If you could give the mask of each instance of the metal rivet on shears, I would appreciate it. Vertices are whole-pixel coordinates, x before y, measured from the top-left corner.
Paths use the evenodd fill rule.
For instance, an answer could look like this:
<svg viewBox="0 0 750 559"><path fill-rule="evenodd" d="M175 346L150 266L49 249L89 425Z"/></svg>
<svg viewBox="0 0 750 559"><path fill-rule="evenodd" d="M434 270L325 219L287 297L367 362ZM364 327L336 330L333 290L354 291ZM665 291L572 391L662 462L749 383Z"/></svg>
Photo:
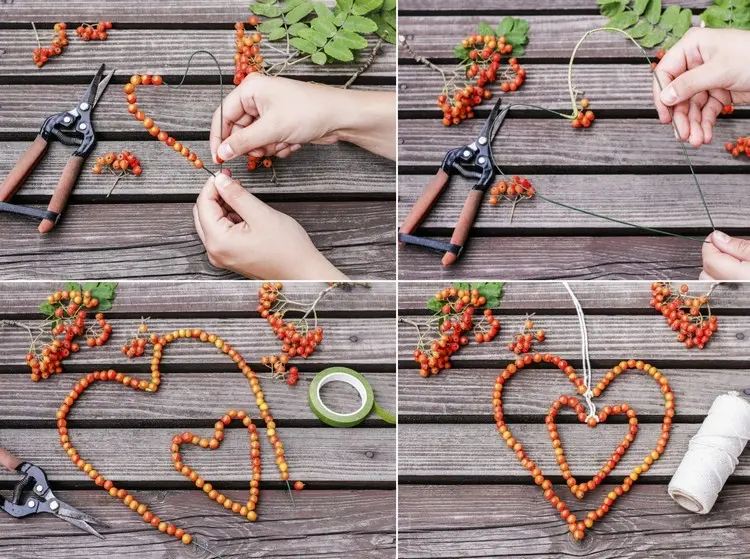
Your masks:
<svg viewBox="0 0 750 559"><path fill-rule="evenodd" d="M39 485L37 485L35 489L36 492L41 494L42 493L44 489L43 486Z"/></svg>
<svg viewBox="0 0 750 559"><path fill-rule="evenodd" d="M89 110L90 106L88 103L84 102L79 105L79 108L84 111L85 111Z"/></svg>
<svg viewBox="0 0 750 559"><path fill-rule="evenodd" d="M466 150L463 152L463 156L468 158L471 154L472 153L468 150Z"/></svg>
<svg viewBox="0 0 750 559"><path fill-rule="evenodd" d="M85 130L87 127L86 123L80 123L79 125L79 129L81 130Z"/></svg>
<svg viewBox="0 0 750 559"><path fill-rule="evenodd" d="M32 508L36 506L36 502L32 499L28 501L27 506L30 508Z"/></svg>
<svg viewBox="0 0 750 559"><path fill-rule="evenodd" d="M485 145L487 142L487 138L483 136L480 136L478 139L478 143L481 145Z"/></svg>
<svg viewBox="0 0 750 559"><path fill-rule="evenodd" d="M56 501L51 501L49 504L49 506L52 511L56 511L59 507L59 503Z"/></svg>
<svg viewBox="0 0 750 559"><path fill-rule="evenodd" d="M65 116L63 119L64 122L66 123L70 123L72 119L70 116Z"/></svg>
<svg viewBox="0 0 750 559"><path fill-rule="evenodd" d="M480 165L485 163L486 162L486 158L482 156L480 156L477 161Z"/></svg>

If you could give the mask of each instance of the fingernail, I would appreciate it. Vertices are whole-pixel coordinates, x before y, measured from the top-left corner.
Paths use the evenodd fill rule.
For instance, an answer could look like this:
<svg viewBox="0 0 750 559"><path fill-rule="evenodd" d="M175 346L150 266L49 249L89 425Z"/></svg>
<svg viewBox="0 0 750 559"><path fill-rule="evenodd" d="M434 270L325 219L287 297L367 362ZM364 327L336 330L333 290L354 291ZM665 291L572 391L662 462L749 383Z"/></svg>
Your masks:
<svg viewBox="0 0 750 559"><path fill-rule="evenodd" d="M232 179L228 176L222 173L215 176L215 184L220 192L227 187L232 183Z"/></svg>
<svg viewBox="0 0 750 559"><path fill-rule="evenodd" d="M677 102L677 94L672 86L668 86L660 93L660 98L663 103L667 105L671 105Z"/></svg>
<svg viewBox="0 0 750 559"><path fill-rule="evenodd" d="M293 152L295 152L302 148L301 144L295 144L290 147L290 151Z"/></svg>
<svg viewBox="0 0 750 559"><path fill-rule="evenodd" d="M217 151L218 156L225 161L233 159L235 155L231 147L228 143L222 143L219 147Z"/></svg>
<svg viewBox="0 0 750 559"><path fill-rule="evenodd" d="M718 231L714 231L713 234L713 239L717 241L718 243L726 245L730 242L730 237L726 234L724 232Z"/></svg>
<svg viewBox="0 0 750 559"><path fill-rule="evenodd" d="M262 157L265 155L265 151L261 149L256 149L258 150L253 150L248 154L254 157Z"/></svg>

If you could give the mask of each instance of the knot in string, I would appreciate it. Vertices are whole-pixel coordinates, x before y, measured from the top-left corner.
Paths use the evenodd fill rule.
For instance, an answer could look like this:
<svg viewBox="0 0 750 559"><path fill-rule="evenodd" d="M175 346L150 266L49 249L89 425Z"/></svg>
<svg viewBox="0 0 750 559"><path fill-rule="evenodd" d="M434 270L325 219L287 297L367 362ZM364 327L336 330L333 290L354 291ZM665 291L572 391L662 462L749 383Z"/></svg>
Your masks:
<svg viewBox="0 0 750 559"><path fill-rule="evenodd" d="M567 282L562 282L571 297L575 306L578 318L581 337L583 378L586 390L583 395L588 407L588 411L587 420L591 418L598 422L598 418L596 414L596 407L593 401L593 393L590 387L592 382L592 376L588 344L588 338L584 314L580 303Z"/></svg>

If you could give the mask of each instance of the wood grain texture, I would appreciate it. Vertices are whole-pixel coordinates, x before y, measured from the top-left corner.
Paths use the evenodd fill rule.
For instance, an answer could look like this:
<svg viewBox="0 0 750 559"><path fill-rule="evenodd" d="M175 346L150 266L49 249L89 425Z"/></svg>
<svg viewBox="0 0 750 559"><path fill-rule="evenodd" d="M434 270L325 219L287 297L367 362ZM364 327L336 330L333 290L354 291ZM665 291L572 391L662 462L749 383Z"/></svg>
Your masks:
<svg viewBox="0 0 750 559"><path fill-rule="evenodd" d="M466 35L473 32L480 20L496 26L503 16L480 13L443 16L429 15L406 15L399 18L399 34L405 36L417 54L429 58L451 61L455 60L453 49ZM563 61L567 62L573 49L584 33L592 29L602 27L609 19L599 15L565 15L531 15L524 17L530 25L524 60L529 61L536 59ZM639 50L621 35L600 32L590 36L578 51L576 60L583 61L587 59L621 59L644 60ZM400 48L399 57L409 57L408 53ZM700 25L699 17L693 16L693 25Z"/></svg>
<svg viewBox="0 0 750 559"><path fill-rule="evenodd" d="M157 281L140 282L122 282L118 285L116 303L111 311L106 314L110 317L173 316L219 316L223 318L238 316L260 317L255 310L258 300L258 290L263 282L255 281L226 283L218 282L171 282L167 284ZM369 314L395 315L395 283L375 282L362 286L343 285L322 297L315 307L319 316L365 316ZM30 318L40 318L39 305L50 294L64 287L61 281L40 281L31 283L5 282L0 290L0 318L15 318L26 315ZM289 299L305 304L311 304L322 291L329 287L326 282L284 282L283 292ZM185 308L189 300L189 309Z"/></svg>
<svg viewBox="0 0 750 559"><path fill-rule="evenodd" d="M133 492L159 517L168 519L197 537L200 543L225 558L283 558L298 557L308 559L324 556L354 556L369 559L393 558L395 554L395 522L396 492L385 490L309 490L294 494L295 508L291 506L287 491L262 490L258 507L259 517L256 522L248 522L227 512L208 500L201 491L151 490ZM0 517L0 553L6 559L29 559L57 554L63 549L85 549L85 557L93 559L126 558L149 559L184 558L206 558L211 556L194 546L185 546L174 538L146 528L140 517L100 490L57 491L61 499L110 524L111 528L101 530L107 540L100 540L67 523L44 515L19 521L4 514ZM226 495L239 501L248 497L246 490L229 490Z"/></svg>
<svg viewBox="0 0 750 559"><path fill-rule="evenodd" d="M533 175L529 177L537 191L555 201L605 216L652 228L683 231L687 228L710 226L707 215L690 175L640 175L624 174L604 177L600 175ZM517 205L511 222L512 201L503 200L496 206L490 206L488 193L474 224L476 234L504 234L510 229L517 233L549 230L581 233L586 230L605 229L633 233L632 227L568 209L542 199L524 200ZM706 186L704 193L712 218L720 229L749 233L748 220L748 209L741 201L745 199L748 188L745 177L733 175L710 174L699 176L700 183ZM474 183L459 176L454 176L444 194L423 222L421 228L445 234L453 228L463 203ZM399 224L403 220L429 180L430 175L402 175L399 179ZM665 211L664 200L670 200L670 211Z"/></svg>
<svg viewBox="0 0 750 559"><path fill-rule="evenodd" d="M393 318L353 319L327 318L319 320L319 325L324 328L324 341L304 363L308 364L303 370L316 364L336 364L386 365L380 369L392 369L396 336ZM233 318L229 319L201 318L183 318L150 319L150 332L167 333L182 328L199 328L219 335L246 357L249 363L259 363L261 356L275 354L280 350L280 342L264 319ZM121 353L120 347L135 336L141 319L112 319L112 336L106 345L96 348L85 348L65 363L66 370L89 373L96 368L134 368L139 371L148 371L148 359L131 360ZM180 372L191 370L202 372L222 370L239 372L230 358L209 344L190 339L173 343L164 351L163 368L178 367ZM29 341L27 332L19 328L7 327L3 329L4 339L0 356L0 371L23 372Z"/></svg>
<svg viewBox="0 0 750 559"><path fill-rule="evenodd" d="M193 204L157 204L73 205L68 208L59 226L50 234L41 237L29 221L0 213L0 227L6 240L0 248L0 278L7 279L74 277L114 278L118 279L156 277L172 279L205 278L234 278L233 274L213 267L208 263L203 246L195 230L192 212ZM316 203L284 203L270 204L275 208L295 218L308 233L319 250L337 267L350 277L390 279L395 275L395 237L394 228L395 202L323 202ZM118 232L117 236L110 235L114 227ZM64 253L59 250L61 246L68 247ZM44 253L43 261L36 257Z"/></svg>
<svg viewBox="0 0 750 559"><path fill-rule="evenodd" d="M719 320L720 330L704 349L688 351L683 344L677 343L675 334L660 315L654 312L653 316L610 316L586 315L590 354L592 361L604 362L603 367L612 367L624 359L641 359L650 361L659 368L659 361L684 361L694 364L701 363L720 367L719 362L744 364L750 347L750 316L721 316ZM558 355L570 361L580 360L580 333L577 315L549 316L542 311L535 314L534 323L547 332L544 343L539 346L540 352ZM468 346L454 357L455 365L490 360L499 367L517 357L509 352L501 340L506 340L509 332L514 332L521 327L525 319L525 314L512 314L500 318L503 329L493 343L475 344ZM413 351L417 344L416 328L409 324L399 323L399 359L409 361L411 366L418 366L412 360ZM540 369L550 364L542 364L534 369Z"/></svg>
<svg viewBox="0 0 750 559"><path fill-rule="evenodd" d="M576 12L594 14L599 12L598 6L586 0L548 0L544 2L530 2L523 0L504 0L501 5L492 0L479 0L458 6L450 0L400 0L399 5L399 12L425 11L434 12L454 12L459 11L463 13L475 11L508 13L513 16L549 12L559 15L562 12ZM701 10L711 5L711 0L662 0L662 6L675 5L696 10Z"/></svg>
<svg viewBox="0 0 750 559"><path fill-rule="evenodd" d="M651 282L600 282L578 281L569 283L586 313L607 314L634 313L649 315L657 312L649 306ZM530 313L555 309L574 313L571 298L561 282L524 282L505 282L500 308L495 312L503 315L507 311L525 311ZM402 315L418 312L427 313L426 302L437 292L450 285L446 282L428 281L419 283L403 282L399 284L398 305ZM750 309L750 283L739 282L735 283L725 282L716 287L710 301L713 311L732 309L735 313L746 314ZM690 281L688 285L691 293L697 295L706 294L713 282ZM505 323L501 339L517 325Z"/></svg>
<svg viewBox="0 0 750 559"><path fill-rule="evenodd" d="M184 29L113 29L107 41L91 41L83 46L70 31L71 45L60 58L51 61L41 69L35 68L30 55L37 46L31 26L24 28L0 29L0 41L5 51L0 60L0 81L19 83L29 79L46 80L63 77L68 83L73 79L89 81L100 63L106 63L109 68L115 68L119 77L127 77L134 73L147 71L162 74L166 81L183 75L187 60L192 52L203 49L212 52L220 62L223 74L230 84L233 73L233 56L235 52L233 23L228 21L225 28L188 31L189 41ZM284 74L312 79L327 78L343 84L359 67L355 64L331 64L322 67L302 63L291 66ZM395 74L396 48L386 44L364 76L393 79ZM192 76L199 76L214 83L218 80L216 67L211 59L205 56L197 56L190 70ZM281 60L281 55L266 48L263 52L266 60L272 64ZM40 36L47 36L51 26L39 28ZM369 53L376 40L369 36L370 48L362 51Z"/></svg>
<svg viewBox="0 0 750 559"><path fill-rule="evenodd" d="M696 280L701 270L701 244L692 241L665 237L631 236L569 236L517 236L510 231L503 237L477 237L470 240L457 263L448 268L443 268L436 253L411 246L399 247L399 279L417 280L500 279L520 280L524 279L609 280L619 279L652 281L656 279ZM700 234L709 235L710 228Z"/></svg>
<svg viewBox="0 0 750 559"><path fill-rule="evenodd" d="M320 484L371 485L376 482L385 485L396 483L396 435L394 429L367 428L339 429L325 427L287 428L278 427L279 438L283 441L292 478ZM138 485L145 489L171 484L186 488L193 484L173 468L170 451L171 438L185 429L145 429L121 427L116 429L70 428L70 439L81 454L106 476L124 484ZM28 430L0 428L0 439L9 451L43 468L52 483L72 485L88 489L95 487L87 476L77 469L61 448L56 429L36 429L30 438ZM182 452L184 461L218 486L229 483L244 484L249 481L252 470L249 455L249 440L246 428L227 429L226 437L217 451L185 447ZM263 481L280 485L273 447L267 442L264 428L259 428ZM190 429L203 436L209 436L213 431L214 420L205 422L205 427ZM18 479L18 475L4 470L0 473L0 483ZM252 406L247 406L248 413L252 413Z"/></svg>
<svg viewBox="0 0 750 559"><path fill-rule="evenodd" d="M400 486L399 491L399 557L408 558L424 557L427 549L432 557L511 557L530 556L543 558L584 557L591 559L656 557L663 558L694 558L744 557L749 545L750 509L747 505L750 489L747 485L726 486L710 515L696 515L683 509L670 499L663 485L639 485L613 506L603 522L598 522L582 542L573 541L558 514L546 501L536 486L492 486L482 484L470 486ZM571 510L579 516L594 507L593 503L600 501L611 486L603 486L588 496L583 504L568 500Z"/></svg>

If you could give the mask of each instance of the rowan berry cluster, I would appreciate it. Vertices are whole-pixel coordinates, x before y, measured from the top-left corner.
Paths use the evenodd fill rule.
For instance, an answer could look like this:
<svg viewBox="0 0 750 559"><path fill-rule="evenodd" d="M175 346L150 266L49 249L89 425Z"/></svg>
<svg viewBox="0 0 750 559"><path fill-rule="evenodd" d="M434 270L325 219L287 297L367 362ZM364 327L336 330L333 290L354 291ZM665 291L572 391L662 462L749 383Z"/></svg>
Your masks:
<svg viewBox="0 0 750 559"><path fill-rule="evenodd" d="M734 105L732 104L728 104L730 105L727 105L722 108L721 115L729 115L733 113L735 109Z"/></svg>
<svg viewBox="0 0 750 559"><path fill-rule="evenodd" d="M508 349L518 355L528 353L530 352L535 342L541 343L545 340L546 336L544 329L538 329L534 332L535 324L531 317L527 317L524 322L517 337L508 343Z"/></svg>
<svg viewBox="0 0 750 559"><path fill-rule="evenodd" d="M92 169L93 174L101 174L105 168L109 167L114 171L120 171L138 176L142 174L141 161L130 152L125 150L118 154L111 152L96 158L96 164Z"/></svg>
<svg viewBox="0 0 750 559"><path fill-rule="evenodd" d="M52 39L49 47L42 47L40 46L33 51L32 59L36 66L41 68L50 58L61 55L64 49L68 44L66 23L62 22L54 24L55 37Z"/></svg>
<svg viewBox="0 0 750 559"><path fill-rule="evenodd" d="M242 21L235 23L235 41L236 51L234 55L235 69L233 81L234 85L239 85L244 79L249 74L257 72L264 73L264 58L260 51L260 44L262 41L262 36L260 32L256 31L246 34L245 29L245 25ZM248 22L251 27L256 27L259 23L258 17L254 15L249 18Z"/></svg>
<svg viewBox="0 0 750 559"><path fill-rule="evenodd" d="M750 158L750 137L738 137L736 143L727 142L724 147L725 147L726 151L731 153L733 157L737 157L743 154Z"/></svg>
<svg viewBox="0 0 750 559"><path fill-rule="evenodd" d="M103 313L98 313L94 316L98 324L89 328L86 333L87 335L87 345L90 347L100 347L106 343L111 336L112 326L106 320Z"/></svg>
<svg viewBox="0 0 750 559"><path fill-rule="evenodd" d="M660 60L665 56L666 52L664 49L660 49L656 55L657 60ZM656 62L651 62L651 70L653 71L656 67L658 63Z"/></svg>
<svg viewBox="0 0 750 559"><path fill-rule="evenodd" d="M490 191L489 204L494 206L499 204L502 198L515 203L521 199L526 198L532 198L536 193L535 189L526 177L513 176L508 180L500 180L497 185L491 187Z"/></svg>
<svg viewBox="0 0 750 559"><path fill-rule="evenodd" d="M247 163L247 168L249 171L253 171L260 167L271 168L273 165L273 161L272 157L256 157L249 155Z"/></svg>
<svg viewBox="0 0 750 559"><path fill-rule="evenodd" d="M589 100L584 98L580 103L580 107L575 117L571 122L571 126L574 128L589 128L595 119L595 113L591 110L586 110L589 108L590 104Z"/></svg>
<svg viewBox="0 0 750 559"><path fill-rule="evenodd" d="M669 282L654 282L651 286L651 299L649 304L662 314L673 331L677 332L677 340L682 343L689 349L695 347L702 350L718 330L718 319L716 315L711 314L708 295L693 297L689 295L689 287L683 283L677 291ZM705 308L707 315L702 314Z"/></svg>
<svg viewBox="0 0 750 559"><path fill-rule="evenodd" d="M76 33L83 41L98 40L102 41L106 40L108 36L107 31L112 28L112 22L108 21L104 21L94 24L83 23L76 28Z"/></svg>
<svg viewBox="0 0 750 559"><path fill-rule="evenodd" d="M158 343L159 339L158 335L154 333L150 334L150 338L143 336L148 333L148 327L144 319L138 329L138 334L131 340L129 345L123 345L121 348L122 353L129 358L141 357L144 354L146 346L149 341L153 344Z"/></svg>

